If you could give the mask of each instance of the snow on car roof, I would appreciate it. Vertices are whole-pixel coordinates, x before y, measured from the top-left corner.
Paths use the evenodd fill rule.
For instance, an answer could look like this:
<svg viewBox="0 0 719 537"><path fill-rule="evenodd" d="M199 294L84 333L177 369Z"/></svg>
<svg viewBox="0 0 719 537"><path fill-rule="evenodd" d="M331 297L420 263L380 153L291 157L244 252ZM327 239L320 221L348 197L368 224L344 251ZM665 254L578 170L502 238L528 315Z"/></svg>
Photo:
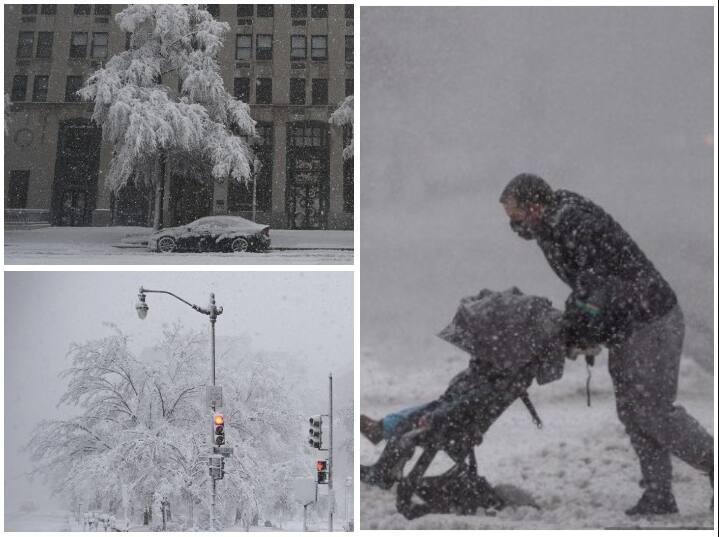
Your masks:
<svg viewBox="0 0 719 537"><path fill-rule="evenodd" d="M250 220L237 216L225 215L220 215L216 216L209 216L200 218L191 223L196 224L210 223L214 222L221 223L227 225L238 224L242 224L261 225L254 222Z"/></svg>

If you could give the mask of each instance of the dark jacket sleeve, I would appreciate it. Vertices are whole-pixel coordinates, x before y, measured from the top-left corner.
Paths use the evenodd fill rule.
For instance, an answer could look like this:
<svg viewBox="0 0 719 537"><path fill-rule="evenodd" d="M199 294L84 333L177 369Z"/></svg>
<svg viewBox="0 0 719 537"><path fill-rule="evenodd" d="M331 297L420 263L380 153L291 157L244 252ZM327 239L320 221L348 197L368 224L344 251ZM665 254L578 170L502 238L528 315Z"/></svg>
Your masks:
<svg viewBox="0 0 719 537"><path fill-rule="evenodd" d="M608 269L612 262L621 253L615 251L614 243L611 239L611 222L581 209L577 208L568 211L561 220L559 232L563 238L565 251L574 262L575 274L571 293L565 304L565 311L561 321L566 346L582 348L609 343L628 330L631 316L631 305L625 298L630 290L628 284L616 276L609 274Z"/></svg>

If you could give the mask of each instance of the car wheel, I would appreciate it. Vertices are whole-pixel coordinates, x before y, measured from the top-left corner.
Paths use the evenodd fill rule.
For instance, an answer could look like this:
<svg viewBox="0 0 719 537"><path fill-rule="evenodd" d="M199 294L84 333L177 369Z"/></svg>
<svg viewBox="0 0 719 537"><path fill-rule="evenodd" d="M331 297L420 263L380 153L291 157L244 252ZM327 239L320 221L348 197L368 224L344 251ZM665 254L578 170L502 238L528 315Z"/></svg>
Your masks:
<svg viewBox="0 0 719 537"><path fill-rule="evenodd" d="M249 242L243 237L239 237L234 239L231 243L230 248L232 252L242 252L247 251L249 247Z"/></svg>
<svg viewBox="0 0 719 537"><path fill-rule="evenodd" d="M176 242L173 238L168 236L164 236L159 239L157 245L158 243L158 251L165 253L170 253L175 251L177 246Z"/></svg>

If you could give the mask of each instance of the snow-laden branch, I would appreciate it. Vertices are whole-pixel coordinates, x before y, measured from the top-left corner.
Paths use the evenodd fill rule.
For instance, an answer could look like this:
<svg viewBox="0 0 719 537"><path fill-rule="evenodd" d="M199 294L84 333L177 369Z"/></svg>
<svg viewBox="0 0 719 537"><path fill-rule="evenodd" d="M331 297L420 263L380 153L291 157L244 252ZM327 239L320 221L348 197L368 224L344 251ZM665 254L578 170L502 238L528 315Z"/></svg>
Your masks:
<svg viewBox="0 0 719 537"><path fill-rule="evenodd" d="M332 114L329 120L330 124L340 127L344 127L349 129L353 129L354 109L353 111L354 97L351 95L346 97L340 105ZM352 159L354 154L353 143L353 133L349 143L343 150L343 158L346 160Z"/></svg>

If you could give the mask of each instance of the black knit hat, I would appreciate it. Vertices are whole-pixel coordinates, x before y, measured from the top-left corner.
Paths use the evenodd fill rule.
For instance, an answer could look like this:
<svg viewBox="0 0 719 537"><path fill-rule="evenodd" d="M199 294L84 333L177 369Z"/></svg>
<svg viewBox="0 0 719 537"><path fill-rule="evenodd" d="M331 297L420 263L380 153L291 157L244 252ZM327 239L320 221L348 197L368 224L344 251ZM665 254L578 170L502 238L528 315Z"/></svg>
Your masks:
<svg viewBox="0 0 719 537"><path fill-rule="evenodd" d="M513 198L520 205L525 205L531 203L537 203L545 205L551 201L553 194L552 189L547 182L537 175L527 173L523 173L514 177L507 185L502 192L500 199L500 203L506 203L509 198Z"/></svg>

